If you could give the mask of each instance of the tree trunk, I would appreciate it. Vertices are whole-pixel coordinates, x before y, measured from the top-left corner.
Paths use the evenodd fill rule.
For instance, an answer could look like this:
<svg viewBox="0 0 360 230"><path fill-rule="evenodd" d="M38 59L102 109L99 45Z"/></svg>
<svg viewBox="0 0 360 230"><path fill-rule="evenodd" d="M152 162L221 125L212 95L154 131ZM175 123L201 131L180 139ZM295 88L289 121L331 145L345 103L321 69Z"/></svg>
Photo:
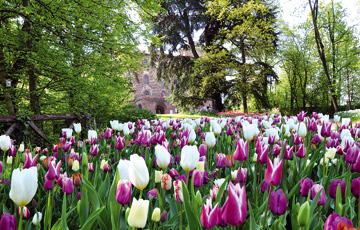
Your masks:
<svg viewBox="0 0 360 230"><path fill-rule="evenodd" d="M186 30L185 33L189 42L189 44L191 48L194 58L199 58L199 56L196 50L195 44L192 37L192 31L190 31L190 24L187 12L188 11L184 10L184 13L183 18L184 16L185 30Z"/></svg>
<svg viewBox="0 0 360 230"><path fill-rule="evenodd" d="M242 65L242 85L243 83L242 90L242 95L243 101L244 113L248 113L247 101L247 97L246 80L247 82L246 73L246 58L245 49L244 38L241 38L241 47Z"/></svg>
<svg viewBox="0 0 360 230"><path fill-rule="evenodd" d="M220 112L224 111L224 106L222 102L221 94L219 93L215 93L213 96L213 108Z"/></svg>
<svg viewBox="0 0 360 230"><path fill-rule="evenodd" d="M0 82L3 89L5 100L5 101L9 115L14 116L16 115L12 99L11 98L10 89L6 87L6 81L7 75L5 65L5 59L3 51L3 46L4 45L0 44Z"/></svg>
<svg viewBox="0 0 360 230"><path fill-rule="evenodd" d="M32 49L33 47L32 42L31 23L29 19L25 18L24 23L24 27L27 34L26 44L27 48L27 55L26 64L29 80L30 103L30 107L32 111L36 114L40 114L40 108L39 97L36 91L37 89L36 84L37 86L37 77L34 72L34 66L31 59L32 59ZM29 0L23 0L23 5L24 7L28 7Z"/></svg>
<svg viewBox="0 0 360 230"><path fill-rule="evenodd" d="M314 27L315 39L320 60L321 60L326 78L331 98L332 103L334 110L334 112L338 112L339 109L337 104L336 95L334 91L332 82L329 74L327 65L326 61L325 50L323 43L320 36L319 30L317 25L318 7L318 0L315 0L313 6L311 0L308 0L310 6L313 24Z"/></svg>

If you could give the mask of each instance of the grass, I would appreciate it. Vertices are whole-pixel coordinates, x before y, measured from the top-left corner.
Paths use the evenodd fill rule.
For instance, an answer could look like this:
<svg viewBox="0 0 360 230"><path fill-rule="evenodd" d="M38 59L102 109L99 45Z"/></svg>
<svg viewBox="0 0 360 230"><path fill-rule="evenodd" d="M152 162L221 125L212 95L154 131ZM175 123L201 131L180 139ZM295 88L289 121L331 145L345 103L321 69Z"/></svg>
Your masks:
<svg viewBox="0 0 360 230"><path fill-rule="evenodd" d="M172 118L180 118L178 119L185 118L195 118L206 117L201 115L196 115L180 114L156 114L156 115L158 118L167 119L171 117Z"/></svg>

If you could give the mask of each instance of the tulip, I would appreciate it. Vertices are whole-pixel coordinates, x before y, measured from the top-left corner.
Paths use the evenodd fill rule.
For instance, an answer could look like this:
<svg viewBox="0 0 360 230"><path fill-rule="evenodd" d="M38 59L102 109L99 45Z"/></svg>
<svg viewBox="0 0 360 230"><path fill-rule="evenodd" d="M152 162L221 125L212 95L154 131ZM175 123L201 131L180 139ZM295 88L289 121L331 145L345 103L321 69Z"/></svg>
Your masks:
<svg viewBox="0 0 360 230"><path fill-rule="evenodd" d="M335 179L337 180L334 180L330 183L329 192L330 197L334 198L335 199L336 199L336 195L338 184L340 184L341 191L341 195L343 198L345 194L345 190L346 186L345 182L340 179Z"/></svg>
<svg viewBox="0 0 360 230"><path fill-rule="evenodd" d="M133 199L130 211L127 219L129 226L133 227L134 228L144 228L146 224L147 220L149 204L149 202L150 201L141 199L137 200L136 198L133 198Z"/></svg>
<svg viewBox="0 0 360 230"><path fill-rule="evenodd" d="M216 166L217 168L221 168L224 167L225 163L225 156L226 158L225 154L221 153L217 154L216 155Z"/></svg>
<svg viewBox="0 0 360 230"><path fill-rule="evenodd" d="M0 138L0 149L4 151L5 153L11 146L11 141L9 136L5 135L1 135Z"/></svg>
<svg viewBox="0 0 360 230"><path fill-rule="evenodd" d="M23 166L24 169L36 166L36 162L38 157L38 155L37 153L33 159L32 156L31 152L27 152L29 153L25 153L25 162Z"/></svg>
<svg viewBox="0 0 360 230"><path fill-rule="evenodd" d="M339 122L341 117L337 115L334 115L334 122L337 122L335 123Z"/></svg>
<svg viewBox="0 0 360 230"><path fill-rule="evenodd" d="M205 144L201 144L199 147L200 158L202 156L206 156L207 150L207 145Z"/></svg>
<svg viewBox="0 0 360 230"><path fill-rule="evenodd" d="M265 144L260 147L259 146L259 151L257 157L257 161L262 164L266 164L267 162L268 156L268 152L269 146L266 144Z"/></svg>
<svg viewBox="0 0 360 230"><path fill-rule="evenodd" d="M243 140L244 139L237 139L236 144L236 149L234 153L234 159L238 161L243 162L247 160L248 156L248 141L247 139L245 143Z"/></svg>
<svg viewBox="0 0 360 230"><path fill-rule="evenodd" d="M283 165L283 160L280 161L278 156L276 159L275 157L273 164L268 157L267 162L267 167L265 173L265 180L267 184L272 185L279 185L281 182L282 171Z"/></svg>
<svg viewBox="0 0 360 230"><path fill-rule="evenodd" d="M359 198L359 194L360 182L360 177L353 179L351 183L351 190L352 194L356 197L357 200Z"/></svg>
<svg viewBox="0 0 360 230"><path fill-rule="evenodd" d="M296 151L296 156L301 157L299 158L304 158L306 156L304 144L301 144L297 152Z"/></svg>
<svg viewBox="0 0 360 230"><path fill-rule="evenodd" d="M286 212L287 204L287 200L285 195L282 189L280 189L275 192L276 191L272 191L270 199L270 209L273 214L278 215L282 215Z"/></svg>
<svg viewBox="0 0 360 230"><path fill-rule="evenodd" d="M169 165L171 157L169 152L168 151L164 146L160 145L156 145L155 148L156 162L159 167L163 169L167 169L165 168Z"/></svg>
<svg viewBox="0 0 360 230"><path fill-rule="evenodd" d="M355 229L352 225L348 225L341 221L341 223L340 221L337 225L337 230L360 230L360 227L356 229L356 227Z"/></svg>
<svg viewBox="0 0 360 230"><path fill-rule="evenodd" d="M182 181L179 179L177 179L177 180L173 182L174 190L175 200L178 202L182 203L184 201L183 194L182 185Z"/></svg>
<svg viewBox="0 0 360 230"><path fill-rule="evenodd" d="M15 204L16 204L21 207L23 207L29 203L32 199L36 193L38 184L38 180L37 169L36 167L32 167L28 169L23 169L21 172L18 168L14 170L13 169L11 180L11 187L10 191L9 196Z"/></svg>
<svg viewBox="0 0 360 230"><path fill-rule="evenodd" d="M170 190L171 188L172 183L172 179L170 175L165 173L161 175L161 187L165 190Z"/></svg>
<svg viewBox="0 0 360 230"><path fill-rule="evenodd" d="M44 188L46 190L52 190L53 188L53 181L52 180L48 180L46 176L45 175Z"/></svg>
<svg viewBox="0 0 360 230"><path fill-rule="evenodd" d="M40 212L38 212L34 214L32 221L33 224L36 225L41 222L42 218L42 213Z"/></svg>
<svg viewBox="0 0 360 230"><path fill-rule="evenodd" d="M165 222L167 219L167 211L165 210L161 213L160 220L161 222Z"/></svg>
<svg viewBox="0 0 360 230"><path fill-rule="evenodd" d="M190 171L194 169L199 161L200 154L196 146L184 146L181 151L181 159L180 164L183 169L187 172L189 173Z"/></svg>
<svg viewBox="0 0 360 230"><path fill-rule="evenodd" d="M216 139L213 132L207 132L205 138L205 142L207 146L211 148L215 146L216 143Z"/></svg>
<svg viewBox="0 0 360 230"><path fill-rule="evenodd" d="M92 144L96 144L97 136L97 132L94 130L88 130L88 141L89 139Z"/></svg>
<svg viewBox="0 0 360 230"><path fill-rule="evenodd" d="M178 172L177 172L175 168L171 169L169 172L170 176L174 179L175 177L175 179L180 176Z"/></svg>
<svg viewBox="0 0 360 230"><path fill-rule="evenodd" d="M148 190L147 197L149 199L156 198L157 196L157 189L155 188L153 189L149 191Z"/></svg>
<svg viewBox="0 0 360 230"><path fill-rule="evenodd" d="M161 171L155 170L155 177L154 182L156 183L160 183L161 181L161 177L163 173L163 172L164 171L160 170Z"/></svg>
<svg viewBox="0 0 360 230"><path fill-rule="evenodd" d="M141 157L136 154L132 154L130 157L129 172L129 178L132 184L137 188L142 191L147 185L149 182L149 174L144 158Z"/></svg>
<svg viewBox="0 0 360 230"><path fill-rule="evenodd" d="M160 212L161 212L160 208L156 207L153 211L151 218L151 220L155 222L159 222L160 220Z"/></svg>
<svg viewBox="0 0 360 230"><path fill-rule="evenodd" d="M81 185L81 174L79 173L75 174L72 175L73 184L76 188L77 187Z"/></svg>
<svg viewBox="0 0 360 230"><path fill-rule="evenodd" d="M93 156L97 156L98 155L98 151L99 147L96 143L94 146L93 144L90 152L90 154Z"/></svg>
<svg viewBox="0 0 360 230"><path fill-rule="evenodd" d="M323 186L318 184L314 184L311 189L311 199L314 199L318 192L321 190L321 193L317 203L319 205L324 205L326 202L326 196L325 191Z"/></svg>
<svg viewBox="0 0 360 230"><path fill-rule="evenodd" d="M7 156L7 159L6 164L11 165L13 162L13 157L11 156Z"/></svg>
<svg viewBox="0 0 360 230"><path fill-rule="evenodd" d="M248 141L252 141L254 138L258 136L259 132L260 132L255 124L251 124L251 125L244 126L243 129L244 138L248 140Z"/></svg>
<svg viewBox="0 0 360 230"><path fill-rule="evenodd" d="M195 187L201 187L203 185L204 181L204 172L203 172L199 170L195 169L193 172L192 176L193 178L193 182Z"/></svg>
<svg viewBox="0 0 360 230"><path fill-rule="evenodd" d="M78 171L80 167L79 165L79 161L78 160L74 160L72 167L73 172L74 171Z"/></svg>
<svg viewBox="0 0 360 230"><path fill-rule="evenodd" d="M127 180L122 180L122 179L118 181L116 192L116 201L122 205L127 204L130 202L132 191L132 186L131 182Z"/></svg>
<svg viewBox="0 0 360 230"><path fill-rule="evenodd" d="M68 128L64 128L62 129L63 137L70 138L72 135L73 130Z"/></svg>
<svg viewBox="0 0 360 230"><path fill-rule="evenodd" d="M239 174L238 170L234 171L236 172L236 176L234 177L236 177L235 184L240 183L245 183L247 178L247 176L248 168L242 168L241 166L240 173L240 177L239 179Z"/></svg>
<svg viewBox="0 0 360 230"><path fill-rule="evenodd" d="M120 137L122 136L117 137L116 135L115 139L116 137L116 143L115 148L116 150L120 150L121 151L124 147L125 137Z"/></svg>
<svg viewBox="0 0 360 230"><path fill-rule="evenodd" d="M24 220L25 218L25 220L29 218L30 217L30 213L29 209L25 206L23 208L22 216ZM18 214L20 217L21 213L21 207L18 207Z"/></svg>
<svg viewBox="0 0 360 230"><path fill-rule="evenodd" d="M302 204L299 210L297 218L298 224L301 227L303 227L307 225L310 219L310 206L308 201L306 201L306 202Z"/></svg>
<svg viewBox="0 0 360 230"><path fill-rule="evenodd" d="M61 180L63 192L64 193L68 194L68 195L73 193L74 189L73 182L72 178L63 177Z"/></svg>
<svg viewBox="0 0 360 230"><path fill-rule="evenodd" d="M68 152L72 145L73 144L69 141L67 141L63 144L62 149L64 152Z"/></svg>
<svg viewBox="0 0 360 230"><path fill-rule="evenodd" d="M301 196L306 197L308 196L309 191L314 184L313 180L309 178L303 178L300 183L300 192Z"/></svg>
<svg viewBox="0 0 360 230"><path fill-rule="evenodd" d="M15 216L11 215L8 213L3 213L1 217L0 224L0 229L5 230L16 230L17 227L16 220Z"/></svg>
<svg viewBox="0 0 360 230"><path fill-rule="evenodd" d="M298 133L294 133L292 134L293 138L293 141L294 145L298 145L302 143L302 139L299 135Z"/></svg>
<svg viewBox="0 0 360 230"><path fill-rule="evenodd" d="M338 227L339 223L343 222L344 224L348 225L353 226L353 222L345 217L343 217L336 213L332 213L334 214L330 214L327 218L324 225L324 230L335 230L339 229Z"/></svg>
<svg viewBox="0 0 360 230"><path fill-rule="evenodd" d="M225 162L224 160L225 166L225 167L230 168L234 167L234 155L226 155L225 158Z"/></svg>
<svg viewBox="0 0 360 230"><path fill-rule="evenodd" d="M202 172L206 171L205 170L206 164L205 166L206 161L206 157L201 157L199 162L198 163L196 167L196 169Z"/></svg>
<svg viewBox="0 0 360 230"><path fill-rule="evenodd" d="M299 121L303 121L307 113L308 112L301 111L297 116L297 118Z"/></svg>
<svg viewBox="0 0 360 230"><path fill-rule="evenodd" d="M89 163L88 163L87 167L88 167L89 172L94 172L93 162Z"/></svg>
<svg viewBox="0 0 360 230"><path fill-rule="evenodd" d="M200 220L202 225L205 229L209 229L214 227L217 225L218 221L218 207L219 203L217 203L213 209L212 204L212 203L211 199L207 199L206 203L203 204L202 214L201 215Z"/></svg>
<svg viewBox="0 0 360 230"><path fill-rule="evenodd" d="M16 146L15 145L11 145L9 149L9 154L12 156L16 156L17 152L16 150Z"/></svg>
<svg viewBox="0 0 360 230"><path fill-rule="evenodd" d="M291 149L289 145L286 145L284 155L284 159L291 160L292 158L293 151L295 146L292 146Z"/></svg>
<svg viewBox="0 0 360 230"><path fill-rule="evenodd" d="M191 129L189 136L189 137L188 141L190 144L194 142L196 138L196 134L194 130L195 129Z"/></svg>
<svg viewBox="0 0 360 230"><path fill-rule="evenodd" d="M230 180L228 188L228 196L221 211L221 216L224 221L228 224L235 226L238 226L244 223L247 213L247 203L245 186L240 186L240 184L238 184L234 185Z"/></svg>
<svg viewBox="0 0 360 230"><path fill-rule="evenodd" d="M305 137L307 133L307 131L306 126L304 122L301 122L299 126L299 128L298 132L300 137L305 138Z"/></svg>
<svg viewBox="0 0 360 230"><path fill-rule="evenodd" d="M320 135L323 137L330 137L331 135L331 122L329 122L323 121L322 124Z"/></svg>

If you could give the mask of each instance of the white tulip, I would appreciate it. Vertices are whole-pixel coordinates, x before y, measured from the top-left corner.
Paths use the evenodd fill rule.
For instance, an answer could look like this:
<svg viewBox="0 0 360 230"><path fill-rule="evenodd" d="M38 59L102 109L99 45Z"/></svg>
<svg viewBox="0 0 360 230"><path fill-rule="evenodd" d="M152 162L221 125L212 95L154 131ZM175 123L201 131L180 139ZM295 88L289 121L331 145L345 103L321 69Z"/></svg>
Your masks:
<svg viewBox="0 0 360 230"><path fill-rule="evenodd" d="M81 123L74 123L74 129L76 133L80 133L82 129L81 128Z"/></svg>
<svg viewBox="0 0 360 230"><path fill-rule="evenodd" d="M36 225L41 222L42 218L42 213L40 212L38 212L34 214L32 222L35 226Z"/></svg>
<svg viewBox="0 0 360 230"><path fill-rule="evenodd" d="M181 159L180 164L183 169L188 173L195 168L199 161L200 155L197 146L189 146L187 145L183 147L181 151Z"/></svg>
<svg viewBox="0 0 360 230"><path fill-rule="evenodd" d="M30 167L32 168L24 169L21 172L18 168L14 170L13 169L11 180L11 187L9 195L10 199L16 204L21 207L23 207L29 203L33 198L36 193L38 185L38 179L37 168L35 167Z"/></svg>
<svg viewBox="0 0 360 230"><path fill-rule="evenodd" d="M131 182L134 186L140 190L142 190L148 185L149 181L149 173L144 159L143 158L136 154L132 154L130 157L129 174L129 178Z"/></svg>
<svg viewBox="0 0 360 230"><path fill-rule="evenodd" d="M193 143L194 142L196 138L196 134L194 130L195 129L191 129L189 136L188 142L191 143Z"/></svg>
<svg viewBox="0 0 360 230"><path fill-rule="evenodd" d="M164 146L160 145L156 145L155 148L156 162L159 167L163 169L164 169L169 165L171 158L170 154L166 148Z"/></svg>
<svg viewBox="0 0 360 230"><path fill-rule="evenodd" d="M350 136L351 137L352 136L350 130L346 129L343 129L341 132L340 137L341 135L341 139L344 139L345 136Z"/></svg>
<svg viewBox="0 0 360 230"><path fill-rule="evenodd" d="M213 132L207 132L205 138L206 145L211 148L215 146L216 142L215 136Z"/></svg>
<svg viewBox="0 0 360 230"><path fill-rule="evenodd" d="M341 117L337 115L334 115L334 122L337 122L335 123L339 122Z"/></svg>
<svg viewBox="0 0 360 230"><path fill-rule="evenodd" d="M243 128L244 138L248 140L249 141L253 140L254 138L258 136L259 132L260 132L258 128L255 124L251 124L251 125L244 126Z"/></svg>
<svg viewBox="0 0 360 230"><path fill-rule="evenodd" d="M346 126L349 126L351 123L351 119L349 118L342 118L342 124Z"/></svg>
<svg viewBox="0 0 360 230"><path fill-rule="evenodd" d="M124 134L124 135L128 136L130 133L130 131L128 127L128 124L124 124L123 130Z"/></svg>
<svg viewBox="0 0 360 230"><path fill-rule="evenodd" d="M221 131L222 130L220 125L216 122L215 123L214 121L212 126L214 134L219 135L220 135Z"/></svg>
<svg viewBox="0 0 360 230"><path fill-rule="evenodd" d="M307 132L307 128L304 122L301 122L299 126L299 128L298 132L300 137L304 138L306 136Z"/></svg>
<svg viewBox="0 0 360 230"><path fill-rule="evenodd" d="M9 136L5 135L1 135L0 138L0 149L4 151L4 152L8 150L9 149L11 145L11 141Z"/></svg>
<svg viewBox="0 0 360 230"><path fill-rule="evenodd" d="M221 179L216 179L214 180L214 184L219 186L219 189L224 182L225 182L225 178L219 178Z"/></svg>
<svg viewBox="0 0 360 230"><path fill-rule="evenodd" d="M97 139L97 132L94 130L88 130L88 140L92 141L90 140L93 138Z"/></svg>
<svg viewBox="0 0 360 230"><path fill-rule="evenodd" d="M118 129L119 121L117 120L112 120L114 121L110 121L111 128L114 130L117 130Z"/></svg>
<svg viewBox="0 0 360 230"><path fill-rule="evenodd" d="M119 162L117 167L119 176L121 180L129 180L130 182L129 175L129 169L130 161L121 159Z"/></svg>
<svg viewBox="0 0 360 230"><path fill-rule="evenodd" d="M62 130L63 134L65 132L66 133L66 137L69 138L72 136L73 129L65 128L63 128Z"/></svg>
<svg viewBox="0 0 360 230"><path fill-rule="evenodd" d="M11 156L7 156L7 161L5 162L9 165L11 165L13 162L13 157Z"/></svg>

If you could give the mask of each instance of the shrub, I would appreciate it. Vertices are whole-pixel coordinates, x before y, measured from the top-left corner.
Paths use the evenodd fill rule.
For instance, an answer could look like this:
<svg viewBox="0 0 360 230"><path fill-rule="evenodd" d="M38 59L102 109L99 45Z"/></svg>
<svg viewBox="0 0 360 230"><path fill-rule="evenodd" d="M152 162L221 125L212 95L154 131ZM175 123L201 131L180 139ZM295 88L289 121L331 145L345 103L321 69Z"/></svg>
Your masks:
<svg viewBox="0 0 360 230"><path fill-rule="evenodd" d="M156 116L151 110L147 109L141 109L134 105L128 104L130 105L127 105L122 109L120 114L113 118L113 120L117 120L122 123L129 122L127 121L135 122L139 119L144 119L151 120L156 118Z"/></svg>

